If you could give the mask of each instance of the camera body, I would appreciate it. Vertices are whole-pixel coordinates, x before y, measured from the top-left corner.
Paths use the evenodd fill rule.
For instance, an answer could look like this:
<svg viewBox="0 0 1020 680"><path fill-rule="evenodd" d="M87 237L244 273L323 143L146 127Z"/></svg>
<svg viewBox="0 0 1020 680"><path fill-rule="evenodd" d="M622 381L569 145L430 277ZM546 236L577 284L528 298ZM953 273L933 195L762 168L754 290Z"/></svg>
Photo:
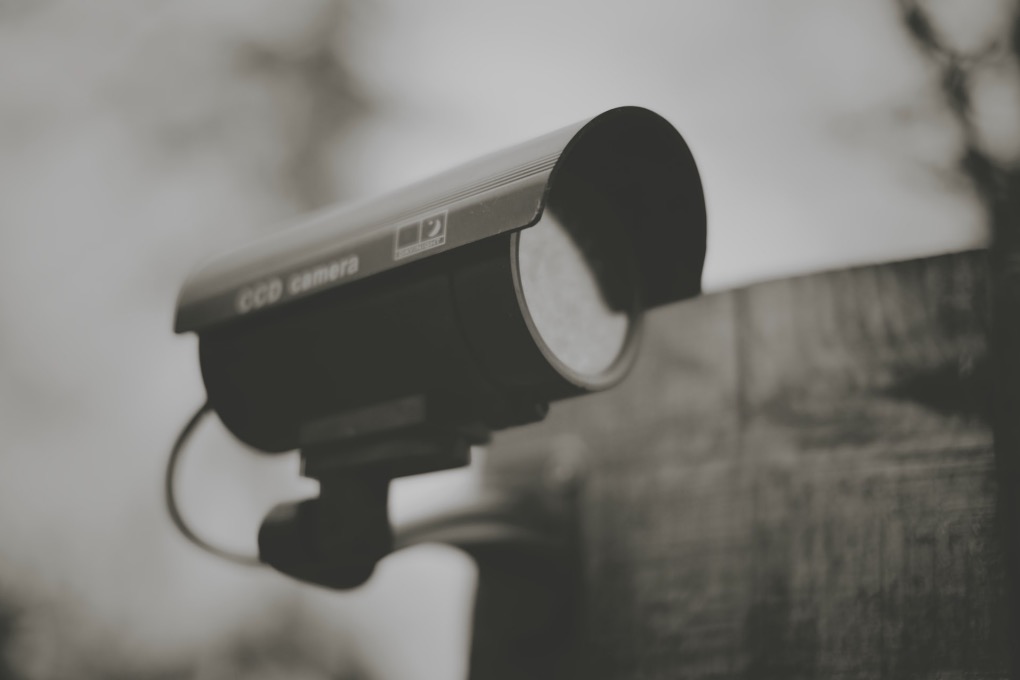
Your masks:
<svg viewBox="0 0 1020 680"><path fill-rule="evenodd" d="M299 580L336 588L353 588L368 579L378 561L396 546L387 511L389 482L392 478L467 464L471 445L486 442L492 431L543 419L552 401L610 387L624 377L635 359L645 310L698 294L706 244L705 204L696 164L682 137L666 120L645 109L626 106L481 159L383 197L349 207L322 211L295 227L208 263L186 280L178 300L175 331L198 333L201 368L210 407L237 438L266 453L301 450L303 474L320 481L319 497L275 507L259 530L259 560ZM173 517L172 468L167 488Z"/></svg>
<svg viewBox="0 0 1020 680"><path fill-rule="evenodd" d="M256 449L273 453L299 448L312 460L347 466L380 465L390 477L446 467L463 460L467 447L494 430L542 419L551 401L609 387L623 377L635 357L644 310L698 294L706 243L705 204L697 167L683 138L666 120L645 109L626 106L481 159L373 201L314 214L302 224L207 264L186 281L178 301L175 331L198 333L201 366L210 404L233 435Z"/></svg>

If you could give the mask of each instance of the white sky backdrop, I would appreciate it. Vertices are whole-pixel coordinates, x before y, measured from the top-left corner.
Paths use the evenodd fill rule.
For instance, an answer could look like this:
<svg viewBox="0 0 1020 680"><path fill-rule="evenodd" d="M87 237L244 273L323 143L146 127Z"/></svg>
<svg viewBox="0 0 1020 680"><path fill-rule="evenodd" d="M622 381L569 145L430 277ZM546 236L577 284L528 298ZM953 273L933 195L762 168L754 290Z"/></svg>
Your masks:
<svg viewBox="0 0 1020 680"><path fill-rule="evenodd" d="M303 668L266 666L259 677L328 677L360 664L381 678L450 678L462 673L472 571L465 558L436 547L388 560L367 592L339 596L295 585L272 573L249 574L196 553L173 534L159 504L162 465L173 434L203 395L193 338L170 333L176 287L195 263L332 197L362 197L400 186L450 165L625 103L649 106L675 123L696 153L708 197L711 230L706 285L712 289L804 271L964 249L985 243L986 232L968 188L951 173L960 138L938 105L933 72L910 47L887 0L542 1L378 0L336 14L327 0L183 1L10 2L0 23L0 454L0 593L25 607L12 657L27 677L86 676L185 667L204 678L238 675L231 647L238 639L263 648L295 638ZM239 548L252 547L264 508L297 490L295 459L255 459L210 424L181 470L185 510L207 534ZM1004 66L985 71L978 103L990 145L1004 156L1016 155L1017 74ZM345 63L368 111L333 129L321 120L321 100L333 83L303 60L310 51ZM960 40L980 45L1000 23L1004 2L986 0L980 12L958 12L950 22ZM407 518L448 492L427 481L399 485L394 511ZM325 189L297 191L293 179L315 162L325 166ZM971 2L940 0L946 14Z"/></svg>
<svg viewBox="0 0 1020 680"><path fill-rule="evenodd" d="M947 173L959 150L959 139L938 102L932 71L911 46L897 22L894 3L883 0L844 2L687 2L644 0L611 3L529 0L501 3L443 0L415 5L387 0L362 15L392 39L379 41L374 30L342 35L370 95L385 104L383 112L358 133L353 165L346 164L343 176L356 193L371 193L419 178L448 165L623 104L645 105L670 119L686 137L702 170L709 208L709 252L705 281L709 290L799 272L964 249L985 243L986 231L965 187ZM999 25L1003 3L987 3L982 11L953 16L954 30L982 39ZM1004 141L1016 144L1015 121L1001 120ZM1015 100L998 103L1006 114L1016 111Z"/></svg>

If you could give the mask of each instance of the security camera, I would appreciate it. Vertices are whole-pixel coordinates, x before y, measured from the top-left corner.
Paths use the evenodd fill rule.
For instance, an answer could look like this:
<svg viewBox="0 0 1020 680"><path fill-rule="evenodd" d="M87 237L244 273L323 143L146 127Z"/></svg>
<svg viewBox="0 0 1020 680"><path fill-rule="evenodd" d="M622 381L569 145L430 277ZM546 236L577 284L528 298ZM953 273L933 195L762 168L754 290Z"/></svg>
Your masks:
<svg viewBox="0 0 1020 680"><path fill-rule="evenodd" d="M705 203L696 164L681 135L663 117L643 108L623 107L485 157L377 199L314 214L296 226L205 264L187 279L178 298L175 331L197 333L201 368L210 407L238 440L267 453L301 449L304 475L320 480L320 499L275 510L260 531L261 559L299 578L342 588L361 583L392 544L386 517L386 489L391 478L466 465L470 446L486 441L492 431L542 420L553 401L608 388L623 378L635 359L645 310L699 294L706 243Z"/></svg>

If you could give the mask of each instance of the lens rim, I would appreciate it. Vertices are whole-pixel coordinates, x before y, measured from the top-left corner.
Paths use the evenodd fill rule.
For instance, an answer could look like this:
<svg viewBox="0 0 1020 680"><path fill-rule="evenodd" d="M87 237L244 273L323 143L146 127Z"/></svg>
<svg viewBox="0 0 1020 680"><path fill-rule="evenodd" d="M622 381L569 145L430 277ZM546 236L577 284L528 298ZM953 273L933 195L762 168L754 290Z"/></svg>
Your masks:
<svg viewBox="0 0 1020 680"><path fill-rule="evenodd" d="M534 343L547 363L563 378L576 387L592 391L605 389L618 383L629 371L637 357L637 352L643 332L644 316L641 301L641 288L636 278L636 258L629 248L621 264L628 269L628 277L631 282L632 294L627 312L628 325L621 349L607 368L595 374L585 374L574 369L561 360L545 341L535 323L523 289L520 265L520 237L522 233L541 224L541 219L536 224L512 233L510 244L511 270L516 298L525 324Z"/></svg>

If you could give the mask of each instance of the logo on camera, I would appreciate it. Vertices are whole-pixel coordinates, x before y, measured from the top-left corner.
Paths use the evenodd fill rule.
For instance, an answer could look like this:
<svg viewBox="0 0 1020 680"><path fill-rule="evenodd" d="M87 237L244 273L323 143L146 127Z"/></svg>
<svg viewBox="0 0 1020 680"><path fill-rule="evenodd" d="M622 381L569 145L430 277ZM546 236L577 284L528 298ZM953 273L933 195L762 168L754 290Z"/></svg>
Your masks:
<svg viewBox="0 0 1020 680"><path fill-rule="evenodd" d="M399 260L445 244L446 240L446 223L447 213L443 212L414 223L402 226L395 232L394 259Z"/></svg>

